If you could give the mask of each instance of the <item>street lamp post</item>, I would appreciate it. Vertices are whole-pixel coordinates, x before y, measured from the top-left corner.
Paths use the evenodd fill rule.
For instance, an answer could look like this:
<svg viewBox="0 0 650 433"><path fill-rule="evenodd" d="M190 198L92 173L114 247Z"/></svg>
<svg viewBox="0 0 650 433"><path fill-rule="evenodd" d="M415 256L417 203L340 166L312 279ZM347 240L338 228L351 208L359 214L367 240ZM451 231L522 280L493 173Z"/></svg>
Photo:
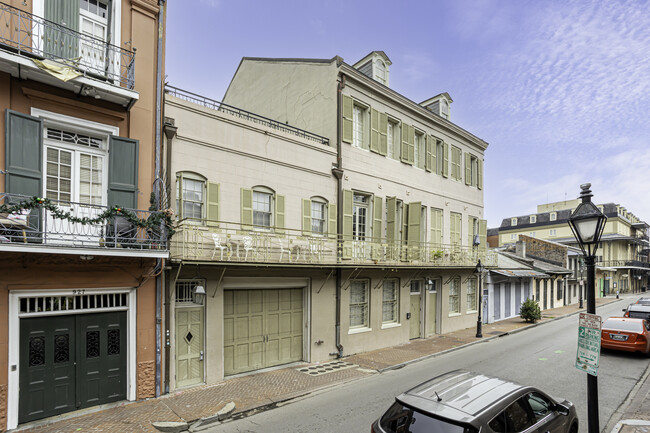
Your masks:
<svg viewBox="0 0 650 433"><path fill-rule="evenodd" d="M580 276L579 291L580 289L579 298L579 307L580 309L584 308L583 303L583 291L584 281L583 277L584 269L584 262L583 257L579 259L580 272Z"/></svg>
<svg viewBox="0 0 650 433"><path fill-rule="evenodd" d="M591 183L582 184L580 197L582 201L569 218L569 224L583 253L587 270L587 283L586 287L587 309L587 314L595 314L596 310L595 303L595 257L607 218L591 201ZM598 397L597 376L587 374L588 429L588 433L599 433L599 420Z"/></svg>
<svg viewBox="0 0 650 433"><path fill-rule="evenodd" d="M484 267L479 259L475 269L475 273L478 274L478 288L477 288L479 296L478 297L478 312L477 325L476 338L482 338L482 291L483 293L482 284L482 276L484 269Z"/></svg>

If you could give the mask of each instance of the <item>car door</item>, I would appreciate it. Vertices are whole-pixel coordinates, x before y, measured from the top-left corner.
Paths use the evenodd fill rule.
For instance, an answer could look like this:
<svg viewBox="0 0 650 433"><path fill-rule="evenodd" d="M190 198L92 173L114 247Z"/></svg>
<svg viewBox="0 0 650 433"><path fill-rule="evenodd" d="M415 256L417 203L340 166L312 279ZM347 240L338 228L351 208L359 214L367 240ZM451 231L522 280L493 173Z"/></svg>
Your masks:
<svg viewBox="0 0 650 433"><path fill-rule="evenodd" d="M554 433L567 432L569 427L569 417L562 415L554 410L555 405L549 398L538 392L529 392L524 398L530 406L534 419L535 427L531 431L542 433Z"/></svg>
<svg viewBox="0 0 650 433"><path fill-rule="evenodd" d="M533 431L532 428L534 424L534 418L530 409L530 406L527 400L527 395L516 400L503 410L488 423L488 427L495 433L517 433Z"/></svg>

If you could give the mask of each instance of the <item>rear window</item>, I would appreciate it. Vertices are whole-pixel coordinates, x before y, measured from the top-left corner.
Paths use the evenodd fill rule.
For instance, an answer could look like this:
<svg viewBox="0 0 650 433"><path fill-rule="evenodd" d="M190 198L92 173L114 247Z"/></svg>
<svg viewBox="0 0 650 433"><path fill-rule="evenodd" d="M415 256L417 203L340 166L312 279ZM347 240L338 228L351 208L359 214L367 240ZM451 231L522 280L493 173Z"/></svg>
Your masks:
<svg viewBox="0 0 650 433"><path fill-rule="evenodd" d="M448 421L433 417L430 415L422 413L403 405L396 401L381 418L380 423L381 428L389 433L429 433L433 432L438 433L476 433L479 431L472 426L460 424L455 424Z"/></svg>
<svg viewBox="0 0 650 433"><path fill-rule="evenodd" d="M632 318L650 319L650 312L636 311L629 311L629 317Z"/></svg>
<svg viewBox="0 0 650 433"><path fill-rule="evenodd" d="M642 321L629 321L613 320L609 319L604 322L602 328L605 329L616 330L638 332L642 332Z"/></svg>

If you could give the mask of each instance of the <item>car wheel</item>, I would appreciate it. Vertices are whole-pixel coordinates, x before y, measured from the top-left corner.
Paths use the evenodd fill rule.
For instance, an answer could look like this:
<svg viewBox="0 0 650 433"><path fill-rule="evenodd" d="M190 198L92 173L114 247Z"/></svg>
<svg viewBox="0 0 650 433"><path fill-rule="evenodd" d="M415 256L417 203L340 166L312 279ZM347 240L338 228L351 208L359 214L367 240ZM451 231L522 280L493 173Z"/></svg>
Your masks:
<svg viewBox="0 0 650 433"><path fill-rule="evenodd" d="M574 424L571 426L570 433L578 433L578 428L577 424Z"/></svg>

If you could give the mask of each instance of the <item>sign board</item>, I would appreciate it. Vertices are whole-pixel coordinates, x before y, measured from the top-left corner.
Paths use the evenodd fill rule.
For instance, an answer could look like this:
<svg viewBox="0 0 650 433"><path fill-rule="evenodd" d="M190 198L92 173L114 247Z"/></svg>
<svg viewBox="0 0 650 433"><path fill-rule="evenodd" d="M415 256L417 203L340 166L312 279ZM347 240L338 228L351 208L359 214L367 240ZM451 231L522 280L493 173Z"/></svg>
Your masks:
<svg viewBox="0 0 650 433"><path fill-rule="evenodd" d="M597 376L601 343L601 330L602 320L600 316L594 314L580 313L579 319L577 355L576 358L576 368L594 376Z"/></svg>

